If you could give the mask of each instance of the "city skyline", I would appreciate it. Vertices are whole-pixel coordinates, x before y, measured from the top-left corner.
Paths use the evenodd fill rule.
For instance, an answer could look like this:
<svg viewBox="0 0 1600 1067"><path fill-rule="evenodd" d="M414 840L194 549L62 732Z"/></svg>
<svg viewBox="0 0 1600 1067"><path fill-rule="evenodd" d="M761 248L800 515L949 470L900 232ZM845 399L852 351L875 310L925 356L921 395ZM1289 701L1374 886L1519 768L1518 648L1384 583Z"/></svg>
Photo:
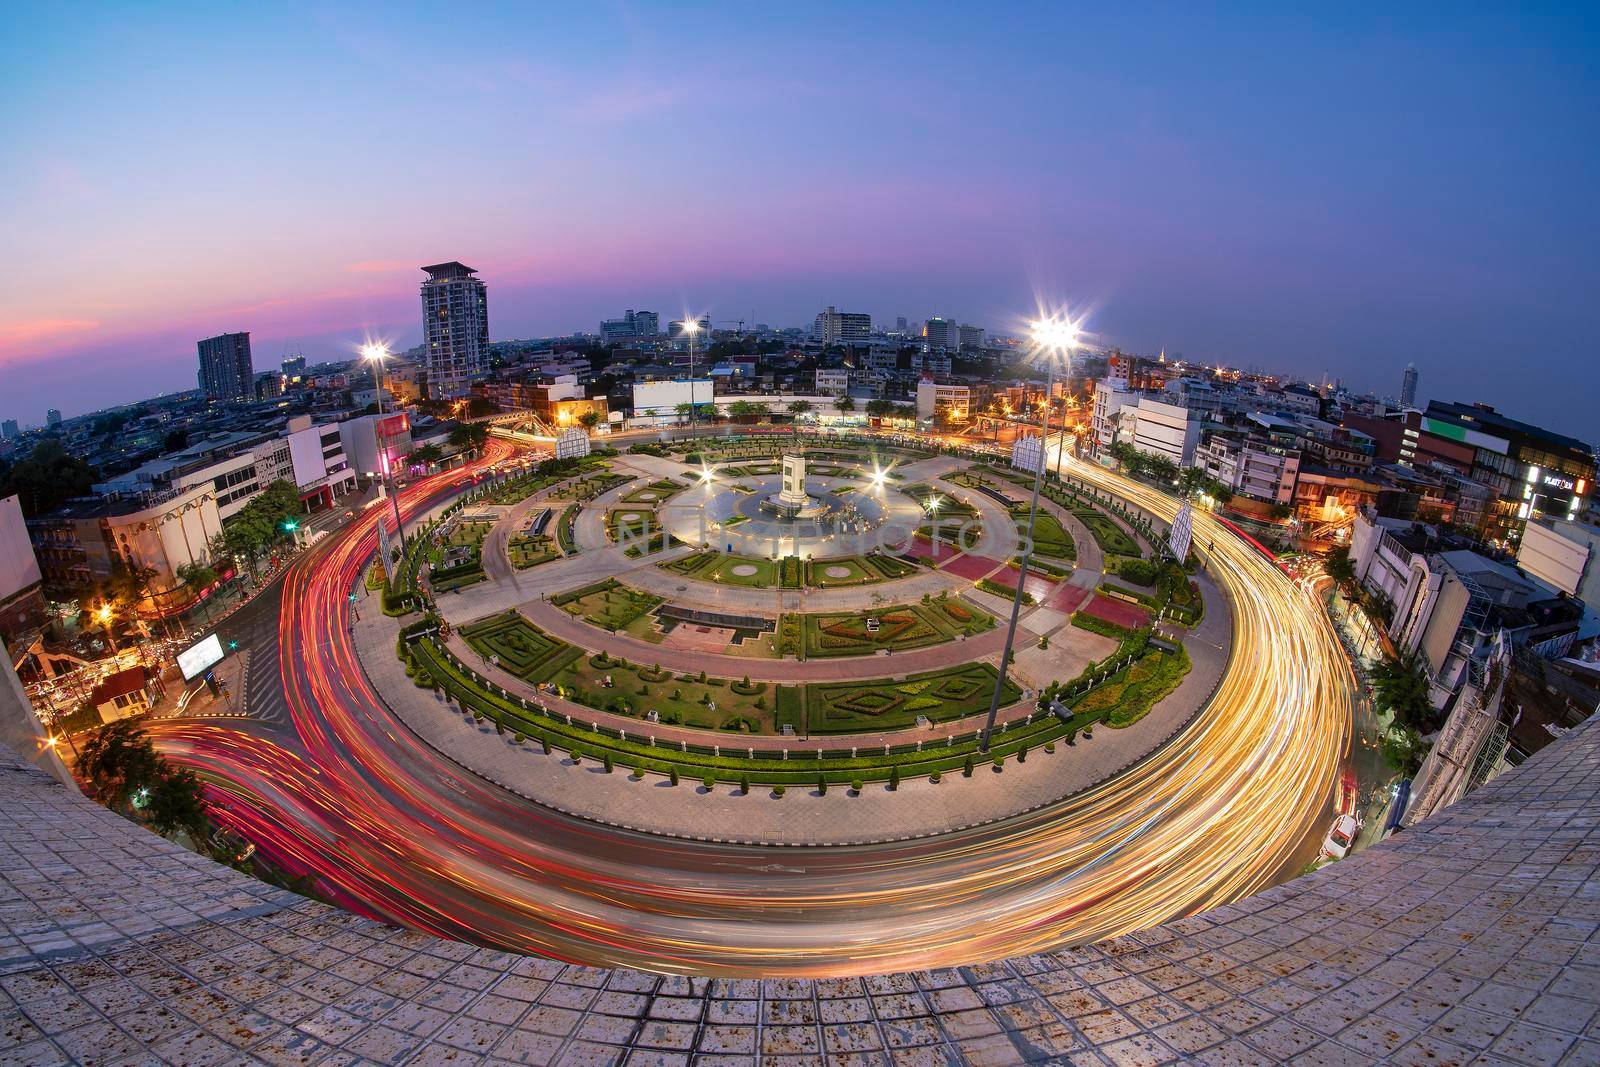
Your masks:
<svg viewBox="0 0 1600 1067"><path fill-rule="evenodd" d="M264 366L301 349L314 361L344 355L366 329L418 341L417 266L456 258L473 264L495 292L494 338L588 331L628 305L800 326L827 304L870 311L876 321L944 315L1003 331L1040 293L1094 306L1093 324L1111 343L1394 390L1404 364L1417 362L1429 397L1494 396L1502 408L1573 434L1587 433L1583 391L1502 372L1507 359L1537 359L1553 380L1580 381L1591 372L1595 270L1585 223L1599 152L1581 128L1594 107L1595 77L1579 65L1594 36L1593 20L1476 12L1449 25L1356 12L1310 25L1240 13L1214 23L1180 14L1138 25L1071 12L999 12L977 24L957 8L775 14L757 34L724 8L697 11L689 50L678 13L645 7L616 20L599 15L466 14L441 31L418 13L296 12L237 20L169 8L130 28L108 8L73 21L30 13L4 56L23 90L0 106L13 146L0 177L16 194L8 245L31 265L0 300L0 361L12 386L6 415L32 424L48 406L76 413L187 385L196 338L249 330ZM448 160L411 157L417 124L460 125ZM825 18L831 45L794 64L780 42L803 41ZM608 39L607 71L595 77L578 44ZM846 127L866 136L822 140Z"/></svg>

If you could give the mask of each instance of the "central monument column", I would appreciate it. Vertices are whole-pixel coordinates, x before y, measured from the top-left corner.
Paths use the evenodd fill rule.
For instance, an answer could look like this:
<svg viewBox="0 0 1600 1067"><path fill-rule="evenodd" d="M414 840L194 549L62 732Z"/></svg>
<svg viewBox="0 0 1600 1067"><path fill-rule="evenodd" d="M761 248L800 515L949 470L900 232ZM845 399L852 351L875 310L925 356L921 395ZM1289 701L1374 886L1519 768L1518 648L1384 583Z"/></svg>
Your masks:
<svg viewBox="0 0 1600 1067"><path fill-rule="evenodd" d="M807 497L805 477L806 471L806 462L803 455L784 455L782 459L782 484L778 500L780 504L797 510L807 504Z"/></svg>

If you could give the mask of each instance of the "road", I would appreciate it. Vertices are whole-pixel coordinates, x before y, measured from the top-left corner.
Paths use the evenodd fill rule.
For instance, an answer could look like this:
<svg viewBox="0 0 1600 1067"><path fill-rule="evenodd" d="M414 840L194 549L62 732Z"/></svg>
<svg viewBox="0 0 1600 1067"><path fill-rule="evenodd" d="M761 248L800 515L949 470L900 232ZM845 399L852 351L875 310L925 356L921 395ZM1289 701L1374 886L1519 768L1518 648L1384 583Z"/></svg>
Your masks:
<svg viewBox="0 0 1600 1067"><path fill-rule="evenodd" d="M536 806L474 777L423 745L386 708L359 667L350 640L348 591L359 579L376 543L375 508L304 555L282 579L276 641L281 710L290 727L174 721L153 731L168 758L199 770L211 785L221 821L238 828L279 865L313 877L324 894L358 912L446 936L597 965L629 966L670 973L809 976L859 974L966 964L1114 935L1230 901L1272 883L1322 816L1352 724L1348 666L1324 617L1269 561L1204 515L1195 516L1196 536L1236 603L1236 657L1208 710L1167 748L1123 774L1057 805L970 831L882 845L777 849L667 839L606 827ZM417 516L474 473L471 468L438 475L404 491L401 508ZM1102 471L1076 472L1122 492L1159 516L1171 513L1173 501ZM496 442L485 462L504 457Z"/></svg>

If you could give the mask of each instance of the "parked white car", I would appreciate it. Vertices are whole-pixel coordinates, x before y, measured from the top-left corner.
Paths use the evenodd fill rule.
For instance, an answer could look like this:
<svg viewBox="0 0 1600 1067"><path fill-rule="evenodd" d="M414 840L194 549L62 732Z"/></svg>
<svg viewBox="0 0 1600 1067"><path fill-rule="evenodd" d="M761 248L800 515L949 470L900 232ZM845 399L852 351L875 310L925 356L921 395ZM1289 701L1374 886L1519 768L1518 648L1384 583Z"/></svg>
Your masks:
<svg viewBox="0 0 1600 1067"><path fill-rule="evenodd" d="M1329 859L1341 859L1348 853L1360 828L1360 823L1354 815L1342 814L1336 817L1322 845L1322 856Z"/></svg>

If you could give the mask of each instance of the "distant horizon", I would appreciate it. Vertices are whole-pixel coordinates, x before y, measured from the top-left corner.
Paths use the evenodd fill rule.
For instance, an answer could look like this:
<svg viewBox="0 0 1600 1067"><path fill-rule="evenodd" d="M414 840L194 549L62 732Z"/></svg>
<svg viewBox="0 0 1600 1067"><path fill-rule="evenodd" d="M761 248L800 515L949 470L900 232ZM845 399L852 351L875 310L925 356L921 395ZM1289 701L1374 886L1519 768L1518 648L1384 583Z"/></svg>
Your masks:
<svg viewBox="0 0 1600 1067"><path fill-rule="evenodd" d="M1302 16L1268 6L1215 13L1172 8L1145 18L1091 8L892 3L804 6L762 12L714 3L573 10L467 7L442 20L424 8L294 7L240 11L188 5L19 10L0 49L14 91L0 98L9 278L0 291L0 417L34 423L48 406L85 412L193 381L196 339L246 329L263 363L297 344L319 361L375 332L418 336L420 265L460 259L487 281L492 336L560 335L642 305L671 318L692 306L718 319L805 323L824 305L918 318L941 313L1003 332L1042 304L1066 303L1122 348L1345 382L1391 396L1408 361L1418 363L1424 395L1478 399L1569 436L1592 432L1600 311L1594 188L1599 187L1600 11L1482 7L1438 15L1358 4Z"/></svg>

